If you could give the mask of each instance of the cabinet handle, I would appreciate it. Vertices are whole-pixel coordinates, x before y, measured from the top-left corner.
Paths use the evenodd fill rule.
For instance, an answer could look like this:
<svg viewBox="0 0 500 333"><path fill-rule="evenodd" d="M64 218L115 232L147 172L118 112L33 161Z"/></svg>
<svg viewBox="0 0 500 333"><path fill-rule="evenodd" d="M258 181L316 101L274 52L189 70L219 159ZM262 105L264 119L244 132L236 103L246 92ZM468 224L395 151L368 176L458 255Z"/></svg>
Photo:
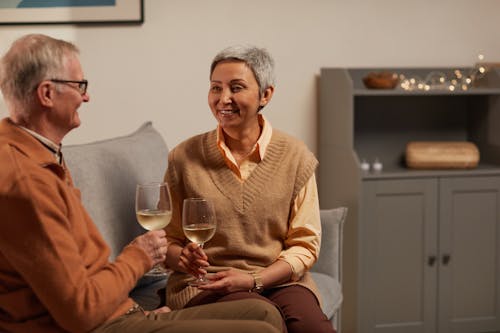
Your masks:
<svg viewBox="0 0 500 333"><path fill-rule="evenodd" d="M442 260L442 264L446 266L450 261L451 260L451 256L449 254L445 254L444 256L443 254Z"/></svg>
<svg viewBox="0 0 500 333"><path fill-rule="evenodd" d="M436 260L436 256L432 255L433 256L429 256L428 259L428 266L432 267L432 265L433 267Z"/></svg>

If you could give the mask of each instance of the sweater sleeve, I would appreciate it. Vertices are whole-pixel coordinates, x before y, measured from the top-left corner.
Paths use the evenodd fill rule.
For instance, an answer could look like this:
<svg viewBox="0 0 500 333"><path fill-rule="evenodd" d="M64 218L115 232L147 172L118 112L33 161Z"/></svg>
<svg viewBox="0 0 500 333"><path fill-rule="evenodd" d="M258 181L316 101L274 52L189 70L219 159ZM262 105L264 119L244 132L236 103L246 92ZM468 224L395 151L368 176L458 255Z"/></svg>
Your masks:
<svg viewBox="0 0 500 333"><path fill-rule="evenodd" d="M23 296L14 290L10 290L13 305L21 301L27 303L18 305L26 316L31 316L38 311L43 313L45 308L59 325L68 331L77 332L87 332L108 320L119 308L123 308L128 301L128 293L149 267L149 259L141 249L133 245L127 246L114 263L109 263L105 246L97 230L88 217L72 188L64 185L62 181L56 181L46 173L39 175L21 175L8 194L0 196L0 215L2 219L0 226L0 252L8 261L8 268L13 271L25 293L33 292L37 297L28 303L29 296ZM26 308L31 308L31 313L27 312Z"/></svg>
<svg viewBox="0 0 500 333"><path fill-rule="evenodd" d="M292 281L298 281L306 271L310 269L317 260L319 253L321 242L321 227L318 196L315 176L314 172L305 185L299 192L294 201L291 210L291 218L287 235L285 242L285 248L277 259L286 261L292 267Z"/></svg>

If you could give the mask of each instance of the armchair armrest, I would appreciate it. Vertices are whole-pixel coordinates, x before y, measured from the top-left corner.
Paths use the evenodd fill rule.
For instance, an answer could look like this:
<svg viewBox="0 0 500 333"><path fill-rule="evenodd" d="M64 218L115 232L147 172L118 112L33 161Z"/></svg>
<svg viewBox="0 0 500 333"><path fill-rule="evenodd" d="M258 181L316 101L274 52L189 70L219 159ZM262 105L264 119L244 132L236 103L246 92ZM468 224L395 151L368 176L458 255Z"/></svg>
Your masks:
<svg viewBox="0 0 500 333"><path fill-rule="evenodd" d="M340 308L343 300L341 280L342 282L342 258L343 236L343 226L346 219L347 211L347 207L339 207L334 209L327 209L321 210L320 214L322 231L322 236L320 252L318 260L312 268L311 272L322 297L322 305L323 311L332 322L339 333L340 319Z"/></svg>

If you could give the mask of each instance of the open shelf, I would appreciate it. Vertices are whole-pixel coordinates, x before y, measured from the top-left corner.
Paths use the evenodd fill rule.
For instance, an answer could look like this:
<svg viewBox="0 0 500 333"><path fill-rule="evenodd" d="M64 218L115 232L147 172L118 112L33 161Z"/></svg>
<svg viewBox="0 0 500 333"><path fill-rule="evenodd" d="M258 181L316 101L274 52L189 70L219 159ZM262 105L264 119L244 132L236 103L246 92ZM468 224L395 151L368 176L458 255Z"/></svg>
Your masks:
<svg viewBox="0 0 500 333"><path fill-rule="evenodd" d="M341 161L331 161L332 165L338 163L350 163L343 160L353 160L348 167L359 168L359 163L363 160L371 162L378 158L387 169L387 174L395 174L399 177L406 172L410 175L432 174L433 172L418 172L405 168L405 154L406 144L411 141L471 141L479 147L481 163L488 166L489 172L500 172L500 78L497 71L489 72L467 90L450 91L445 89L417 90L408 91L398 87L394 89L366 89L361 79L369 73L378 70L368 69L323 68L321 73L320 120L320 162L328 167L333 152ZM423 78L431 72L452 73L454 68L394 68L386 70L401 74ZM466 173L483 173L483 167L460 171ZM457 170L438 170L438 174L456 174ZM462 72L469 72L471 68L464 68ZM366 177L360 172L357 177Z"/></svg>

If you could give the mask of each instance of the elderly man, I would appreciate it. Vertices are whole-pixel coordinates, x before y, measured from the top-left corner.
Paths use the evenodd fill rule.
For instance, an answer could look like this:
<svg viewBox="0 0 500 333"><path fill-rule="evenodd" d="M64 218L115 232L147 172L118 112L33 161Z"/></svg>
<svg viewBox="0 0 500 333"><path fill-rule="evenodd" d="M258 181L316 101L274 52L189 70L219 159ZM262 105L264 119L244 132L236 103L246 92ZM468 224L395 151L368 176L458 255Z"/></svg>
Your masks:
<svg viewBox="0 0 500 333"><path fill-rule="evenodd" d="M236 301L175 311L164 308L148 313L143 310L127 295L140 277L155 265L165 260L167 243L164 231L150 231L132 241L112 263L108 261L109 249L81 203L79 191L74 187L60 151L61 142L67 133L81 124L77 109L90 99L76 47L70 43L43 35L27 35L15 41L0 62L0 85L10 116L0 121L0 332L7 332L205 332L280 332L283 323L280 314L273 306L261 301Z"/></svg>

